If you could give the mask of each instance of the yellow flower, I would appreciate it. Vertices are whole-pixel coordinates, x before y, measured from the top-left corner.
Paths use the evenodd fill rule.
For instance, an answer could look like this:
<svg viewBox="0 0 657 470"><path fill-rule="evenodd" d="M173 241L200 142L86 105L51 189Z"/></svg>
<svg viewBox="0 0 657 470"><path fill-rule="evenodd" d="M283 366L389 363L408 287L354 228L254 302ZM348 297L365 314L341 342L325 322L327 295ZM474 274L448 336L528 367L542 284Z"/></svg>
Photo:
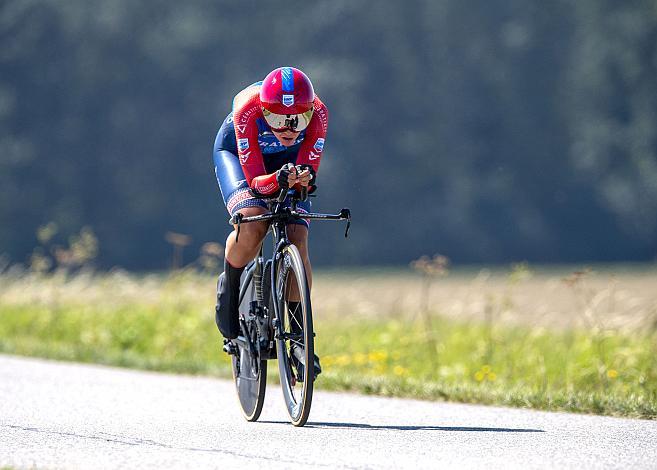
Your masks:
<svg viewBox="0 0 657 470"><path fill-rule="evenodd" d="M484 372L480 371L477 371L474 376L477 381L480 382L484 380L485 376Z"/></svg>
<svg viewBox="0 0 657 470"><path fill-rule="evenodd" d="M368 357L369 361L374 362L380 362L384 361L387 357L387 353L384 351L373 351L368 354Z"/></svg>
<svg viewBox="0 0 657 470"><path fill-rule="evenodd" d="M350 364L351 362L351 357L348 355L345 354L337 356L335 361L338 366L345 366Z"/></svg>
<svg viewBox="0 0 657 470"><path fill-rule="evenodd" d="M332 365L335 363L334 356L327 355L322 358L322 363L327 367Z"/></svg>
<svg viewBox="0 0 657 470"><path fill-rule="evenodd" d="M487 374L487 377L489 381L495 381L496 379L496 374L493 372L491 372Z"/></svg>
<svg viewBox="0 0 657 470"><path fill-rule="evenodd" d="M618 375L618 371L614 369L611 369L607 371L607 377L611 379L613 379L617 377Z"/></svg>
<svg viewBox="0 0 657 470"><path fill-rule="evenodd" d="M485 374L487 374L491 372L491 367L488 365L483 365L481 371Z"/></svg>
<svg viewBox="0 0 657 470"><path fill-rule="evenodd" d="M354 363L358 365L364 365L367 361L367 357L365 354L361 353L356 353L354 356Z"/></svg>
<svg viewBox="0 0 657 470"><path fill-rule="evenodd" d="M393 369L393 373L398 376L401 376L408 375L408 370L402 366L396 365Z"/></svg>

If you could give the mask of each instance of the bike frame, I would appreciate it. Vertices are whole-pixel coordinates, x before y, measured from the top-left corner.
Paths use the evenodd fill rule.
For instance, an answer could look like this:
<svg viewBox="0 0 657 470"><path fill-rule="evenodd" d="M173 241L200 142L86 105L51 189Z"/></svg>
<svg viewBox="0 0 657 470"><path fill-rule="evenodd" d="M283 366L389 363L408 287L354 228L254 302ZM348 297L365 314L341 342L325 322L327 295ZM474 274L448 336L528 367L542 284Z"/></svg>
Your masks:
<svg viewBox="0 0 657 470"><path fill-rule="evenodd" d="M277 198L270 203L270 212L262 215L245 217L239 213L230 218L229 223L237 225L236 234L236 242L239 242L240 227L242 223L249 223L263 221L273 221L270 228L273 234L273 251L271 259L271 267L269 278L269 296L277 295L276 288L278 265L281 259L281 254L285 247L291 244L287 237L287 224L302 219L329 220L346 220L345 238L349 232L351 217L349 209L342 209L339 214L307 213L297 211L297 203L308 195L303 194L299 197L295 191L282 190ZM264 261L263 246L261 246L258 255L251 266L247 269L246 278L239 296L238 306L241 304L249 286L249 278L264 274L266 263L270 260ZM274 310L271 325L274 329L274 338L268 338L271 346L271 341L285 335L284 328L276 297L271 302ZM255 279L254 286L259 307L263 308L269 299L264 297L262 291L262 278ZM255 355L260 346L253 345L250 337L246 334L245 341L251 353ZM282 206L289 195L292 199L290 208ZM241 324L244 332L248 331L245 324Z"/></svg>

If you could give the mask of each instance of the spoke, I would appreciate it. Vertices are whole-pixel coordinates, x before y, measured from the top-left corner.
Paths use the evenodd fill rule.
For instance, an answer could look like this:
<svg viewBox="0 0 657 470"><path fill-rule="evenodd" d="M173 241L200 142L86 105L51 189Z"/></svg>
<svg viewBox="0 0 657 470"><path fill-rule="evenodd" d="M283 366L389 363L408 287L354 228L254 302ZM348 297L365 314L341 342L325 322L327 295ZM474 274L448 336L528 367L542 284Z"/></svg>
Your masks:
<svg viewBox="0 0 657 470"><path fill-rule="evenodd" d="M288 316L289 331L292 332L292 320L300 330L298 331L303 331L303 321L298 320L297 313L303 313L301 306L300 299L297 306L293 311L289 307L288 300L285 307L288 313L287 318ZM294 281L296 284L296 276L291 271L285 281L286 285L286 289L284 298L289 299L292 287ZM297 291L301 290L297 284Z"/></svg>
<svg viewBox="0 0 657 470"><path fill-rule="evenodd" d="M300 302L295 309L291 312L292 318L296 324L300 327L302 327L302 322L299 321L299 316L297 315L301 314L301 309Z"/></svg>

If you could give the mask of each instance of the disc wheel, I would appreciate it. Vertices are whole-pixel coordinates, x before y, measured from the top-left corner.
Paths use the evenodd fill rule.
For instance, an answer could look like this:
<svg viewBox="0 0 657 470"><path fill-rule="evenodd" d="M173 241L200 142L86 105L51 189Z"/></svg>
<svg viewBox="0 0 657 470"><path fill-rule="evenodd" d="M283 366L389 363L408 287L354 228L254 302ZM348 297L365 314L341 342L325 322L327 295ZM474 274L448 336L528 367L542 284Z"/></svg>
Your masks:
<svg viewBox="0 0 657 470"><path fill-rule="evenodd" d="M237 346L237 354L232 356L232 369L238 397L244 417L249 421L256 421L260 416L265 399L267 368L267 361L260 358L257 348L258 341L257 328L252 314L249 310L251 301L255 299L255 289L253 285L253 269L248 269L245 274L240 292L240 303L239 310L240 318L243 318L241 333L236 340ZM255 347L255 355L251 352ZM247 331L243 331L245 326ZM249 336L248 340L245 334Z"/></svg>
<svg viewBox="0 0 657 470"><path fill-rule="evenodd" d="M288 245L283 249L277 267L276 293L279 315L279 329L283 334L277 337L277 350L280 380L287 409L292 423L296 426L303 426L308 419L312 400L314 376L314 338L309 288L302 259L295 245ZM299 367L299 360L293 357L293 348L301 348L304 366Z"/></svg>

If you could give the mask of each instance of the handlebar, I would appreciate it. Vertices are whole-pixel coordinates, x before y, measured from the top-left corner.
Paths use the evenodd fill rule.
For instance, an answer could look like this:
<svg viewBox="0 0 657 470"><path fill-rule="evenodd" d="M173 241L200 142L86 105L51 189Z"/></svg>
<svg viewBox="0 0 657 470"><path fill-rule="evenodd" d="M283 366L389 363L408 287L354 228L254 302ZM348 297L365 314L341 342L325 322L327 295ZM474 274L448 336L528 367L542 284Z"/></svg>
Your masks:
<svg viewBox="0 0 657 470"><path fill-rule="evenodd" d="M300 201L304 201L308 198L307 187L303 187L300 196L292 196L293 201L292 208L282 207L282 204L288 196L288 190L283 188L275 199L278 204L274 206L273 212L254 216L245 217L240 213L235 214L229 219L229 223L233 225L237 225L236 242L238 242L241 224L246 223L262 221L293 219L335 220L346 220L345 238L348 237L351 221L351 214L350 209L344 208L337 214L310 213L300 212L297 211L295 202Z"/></svg>

